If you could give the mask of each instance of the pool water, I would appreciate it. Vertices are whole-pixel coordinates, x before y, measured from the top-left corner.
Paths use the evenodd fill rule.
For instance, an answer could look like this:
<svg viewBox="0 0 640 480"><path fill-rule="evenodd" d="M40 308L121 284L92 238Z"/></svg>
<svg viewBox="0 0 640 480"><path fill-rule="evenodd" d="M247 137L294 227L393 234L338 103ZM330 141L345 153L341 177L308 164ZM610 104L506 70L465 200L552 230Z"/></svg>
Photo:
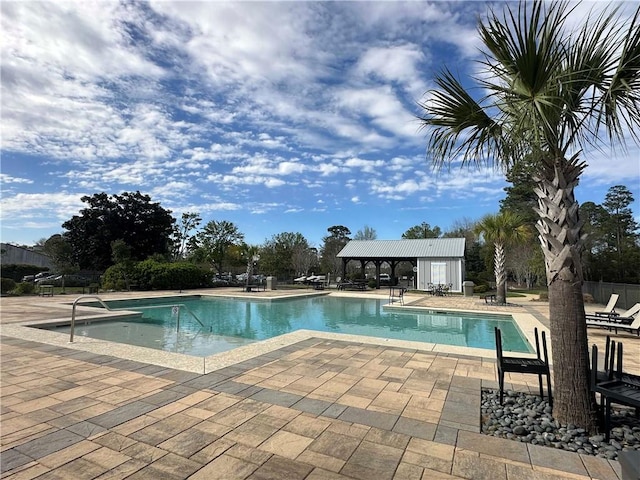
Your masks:
<svg viewBox="0 0 640 480"><path fill-rule="evenodd" d="M384 339L406 340L495 350L494 326L501 328L505 351L528 352L533 351L510 315L463 315L458 313L432 312L417 310L400 312L382 307L387 301L369 299L322 296L272 301L255 301L243 299L195 297L181 297L145 299L106 302L110 308L134 310L143 313L140 318L121 320L94 321L88 324L76 323L75 335L198 356L207 356L302 329L368 336ZM55 331L69 332L69 326L58 326Z"/></svg>

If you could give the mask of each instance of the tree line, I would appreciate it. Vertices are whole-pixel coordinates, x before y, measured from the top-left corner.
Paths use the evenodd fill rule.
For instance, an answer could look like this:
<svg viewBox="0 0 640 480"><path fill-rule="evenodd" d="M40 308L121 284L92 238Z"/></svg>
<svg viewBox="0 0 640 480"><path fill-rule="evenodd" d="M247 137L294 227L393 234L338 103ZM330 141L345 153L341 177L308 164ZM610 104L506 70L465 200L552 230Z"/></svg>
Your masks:
<svg viewBox="0 0 640 480"><path fill-rule="evenodd" d="M151 259L158 263L188 262L217 275L244 272L249 259L259 255L256 271L286 280L313 273L331 274L334 278L342 273L342 262L336 256L349 240L373 240L377 238L376 228L366 225L353 235L348 227L337 225L328 228L320 246L313 245L301 232L284 232L275 234L258 246L245 243L244 235L234 223L226 220L211 220L204 224L198 212L186 212L178 219L148 196L139 192L127 192L111 195L103 192L81 198L86 207L62 225L64 232L38 242L53 261L57 273L102 272L117 264L120 279L135 263ZM506 299L506 283L529 289L544 285L545 273L542 251L537 246L534 207L537 200L529 169L523 164L506 174L510 185L497 213L475 220L465 218L454 222L448 231L424 222L409 228L400 235L402 239L461 237L466 239L466 278L473 281L483 292L496 285L499 303ZM602 204L586 202L580 208L588 238L583 255L586 279L638 283L640 268L640 236L630 208L634 200L632 194L625 186L617 185L610 188ZM402 275L411 275L411 265L397 272ZM360 271L350 270L351 275L360 275Z"/></svg>

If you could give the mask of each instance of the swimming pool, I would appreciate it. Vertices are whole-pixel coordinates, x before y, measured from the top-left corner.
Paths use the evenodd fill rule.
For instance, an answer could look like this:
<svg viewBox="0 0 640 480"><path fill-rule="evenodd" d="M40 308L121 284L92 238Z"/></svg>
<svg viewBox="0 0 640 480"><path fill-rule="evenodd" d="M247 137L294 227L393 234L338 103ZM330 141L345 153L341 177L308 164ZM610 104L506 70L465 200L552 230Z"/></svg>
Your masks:
<svg viewBox="0 0 640 480"><path fill-rule="evenodd" d="M438 311L385 309L383 300L324 296L268 301L258 301L247 299L193 296L113 301L106 302L111 309L125 309L142 312L141 317L84 323L77 321L75 335L197 356L207 356L302 329L367 336L385 339L405 340L495 350L494 327L501 327L505 351L532 352L531 348L510 315L470 315ZM57 331L68 332L69 326L49 327Z"/></svg>

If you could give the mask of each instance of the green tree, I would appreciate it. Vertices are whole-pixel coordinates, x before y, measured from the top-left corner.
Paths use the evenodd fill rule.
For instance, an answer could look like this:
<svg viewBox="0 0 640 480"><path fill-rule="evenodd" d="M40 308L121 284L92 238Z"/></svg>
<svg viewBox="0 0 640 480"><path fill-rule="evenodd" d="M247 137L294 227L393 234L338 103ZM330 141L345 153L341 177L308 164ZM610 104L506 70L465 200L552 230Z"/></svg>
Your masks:
<svg viewBox="0 0 640 480"><path fill-rule="evenodd" d="M113 267L118 267L114 270L120 273L126 289L129 290L131 284L130 280L134 267L135 263L132 258L132 249L123 239L118 239L111 242L112 259L114 263Z"/></svg>
<svg viewBox="0 0 640 480"><path fill-rule="evenodd" d="M509 166L509 170L506 173L506 179L511 185L504 188L506 194L505 198L500 201L500 211L507 211L516 212L521 215L527 224L534 225L538 219L535 209L539 203L535 192L536 184L534 178L538 168L536 160L531 156L527 156L521 161Z"/></svg>
<svg viewBox="0 0 640 480"><path fill-rule="evenodd" d="M640 269L640 246L638 242L638 225L635 221L629 206L633 201L633 194L624 186L619 185L610 188L602 205L597 205L592 202L587 202L580 207L580 215L584 222L584 232L586 236L585 247L582 254L583 264L586 279L614 282L637 282Z"/></svg>
<svg viewBox="0 0 640 480"><path fill-rule="evenodd" d="M55 234L45 241L43 248L44 253L49 256L56 272L62 276L62 293L65 293L65 276L77 272L79 269L73 258L73 250L71 245L62 234Z"/></svg>
<svg viewBox="0 0 640 480"><path fill-rule="evenodd" d="M476 226L476 233L483 236L486 242L493 244L494 248L494 269L496 281L496 303L501 304L506 303L506 260L505 247L515 245L526 240L530 235L530 231L521 216L508 212L502 212L494 215L487 215L480 220Z"/></svg>
<svg viewBox="0 0 640 480"><path fill-rule="evenodd" d="M233 222L225 221L218 221L212 220L205 225L202 230L197 233L194 238L194 245L195 249L194 256L196 260L205 263L209 263L214 270L219 274L223 274L223 269L230 257L232 248L237 245L243 243L244 236Z"/></svg>
<svg viewBox="0 0 640 480"><path fill-rule="evenodd" d="M183 260L187 255L190 242L194 237L191 233L198 228L202 220L199 214L195 212L184 212L181 217L180 224L174 227L173 240L174 241L173 246L174 249L173 254L175 260Z"/></svg>
<svg viewBox="0 0 640 480"><path fill-rule="evenodd" d="M603 256L607 251L607 234L604 230L608 214L603 207L592 202L586 202L580 205L579 212L580 217L584 223L583 232L585 238L582 253L582 261L584 276L585 280L604 280L601 262Z"/></svg>
<svg viewBox="0 0 640 480"><path fill-rule="evenodd" d="M285 232L274 235L263 244L260 250L260 261L262 269L281 278L291 278L300 273L307 273L313 266L317 260L317 256L307 240L301 233L295 232Z"/></svg>
<svg viewBox="0 0 640 480"><path fill-rule="evenodd" d="M336 256L350 240L351 231L345 226L338 225L327 228L329 235L324 236L322 239L323 244L320 253L321 258L320 263L320 267L323 273L328 273L334 276L339 275L342 270L342 261Z"/></svg>
<svg viewBox="0 0 640 480"><path fill-rule="evenodd" d="M534 179L537 169L537 164L535 159L532 155L528 155L520 161L510 166L506 174L506 180L512 184L504 188L506 195L504 199L500 201L500 212L506 212L517 213L533 231L538 218L535 209L539 203L535 192L536 184ZM519 284L525 283L530 289L537 278L544 278L545 273L543 251L538 247L539 241L533 235L530 238L510 249L510 254L506 264L508 269L516 278Z"/></svg>
<svg viewBox="0 0 640 480"><path fill-rule="evenodd" d="M61 226L66 230L63 235L73 250L74 261L83 269L104 270L112 263L110 243L121 238L131 248L132 259L137 261L145 259L155 254L167 255L170 253L171 237L175 220L169 211L162 208L159 203L152 203L150 197L139 192L132 193L126 192L120 195L109 195L102 193L81 197L81 201L89 206L81 210L79 215L74 216Z"/></svg>
<svg viewBox="0 0 640 480"><path fill-rule="evenodd" d="M362 230L358 230L354 236L353 240L373 240L377 239L377 234L374 228L371 227L367 225L365 225Z"/></svg>
<svg viewBox="0 0 640 480"><path fill-rule="evenodd" d="M402 234L402 239L420 239L435 238L439 238L442 234L440 227L436 226L432 227L427 222L423 222L419 225L417 225L410 228Z"/></svg>
<svg viewBox="0 0 640 480"><path fill-rule="evenodd" d="M626 133L638 140L640 129L640 7L629 21L621 20L614 9L591 16L576 29L569 28L565 22L572 12L568 2L535 2L506 3L503 16L492 10L487 19L480 20L478 28L484 49L480 64L483 70L476 79L485 97L477 100L448 69L435 78L437 87L423 104L422 124L429 129L428 152L436 166L461 157L463 164L497 164L506 168L531 155L536 161L536 194L539 199L537 227L544 255L549 293L551 341L555 368L554 417L560 422L578 425L592 431L596 428L595 407L589 386L589 360L582 283L583 278L580 257L583 241L574 190L586 165L580 158L581 150L601 141L624 142Z"/></svg>
<svg viewBox="0 0 640 480"><path fill-rule="evenodd" d="M465 238L465 269L466 273L465 278L481 283L488 279L489 272L486 272L484 257L482 253L483 246L478 240L478 236L475 231L477 221L465 217L454 221L450 227L443 235L444 238Z"/></svg>
<svg viewBox="0 0 640 480"><path fill-rule="evenodd" d="M625 250L636 243L638 226L634 219L633 214L629 206L633 203L634 199L632 194L624 185L619 185L609 188L602 206L606 210L609 215L609 221L610 229L614 238L615 249L619 259L621 259Z"/></svg>

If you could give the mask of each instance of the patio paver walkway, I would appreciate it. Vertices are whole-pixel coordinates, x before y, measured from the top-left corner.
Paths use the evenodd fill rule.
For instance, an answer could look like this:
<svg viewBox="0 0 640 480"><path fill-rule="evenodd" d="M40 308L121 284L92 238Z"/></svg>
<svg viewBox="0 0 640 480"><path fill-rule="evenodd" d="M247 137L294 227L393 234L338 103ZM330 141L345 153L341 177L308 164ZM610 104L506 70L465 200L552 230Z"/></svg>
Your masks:
<svg viewBox="0 0 640 480"><path fill-rule="evenodd" d="M1 426L0 454L2 478L13 479L278 479L307 480L370 479L615 479L621 476L618 462L483 436L479 432L480 387L495 387L495 361L491 355L484 358L314 337L206 374L198 374L4 335L1 339ZM525 376L512 375L509 381L522 390L537 391L537 384Z"/></svg>

